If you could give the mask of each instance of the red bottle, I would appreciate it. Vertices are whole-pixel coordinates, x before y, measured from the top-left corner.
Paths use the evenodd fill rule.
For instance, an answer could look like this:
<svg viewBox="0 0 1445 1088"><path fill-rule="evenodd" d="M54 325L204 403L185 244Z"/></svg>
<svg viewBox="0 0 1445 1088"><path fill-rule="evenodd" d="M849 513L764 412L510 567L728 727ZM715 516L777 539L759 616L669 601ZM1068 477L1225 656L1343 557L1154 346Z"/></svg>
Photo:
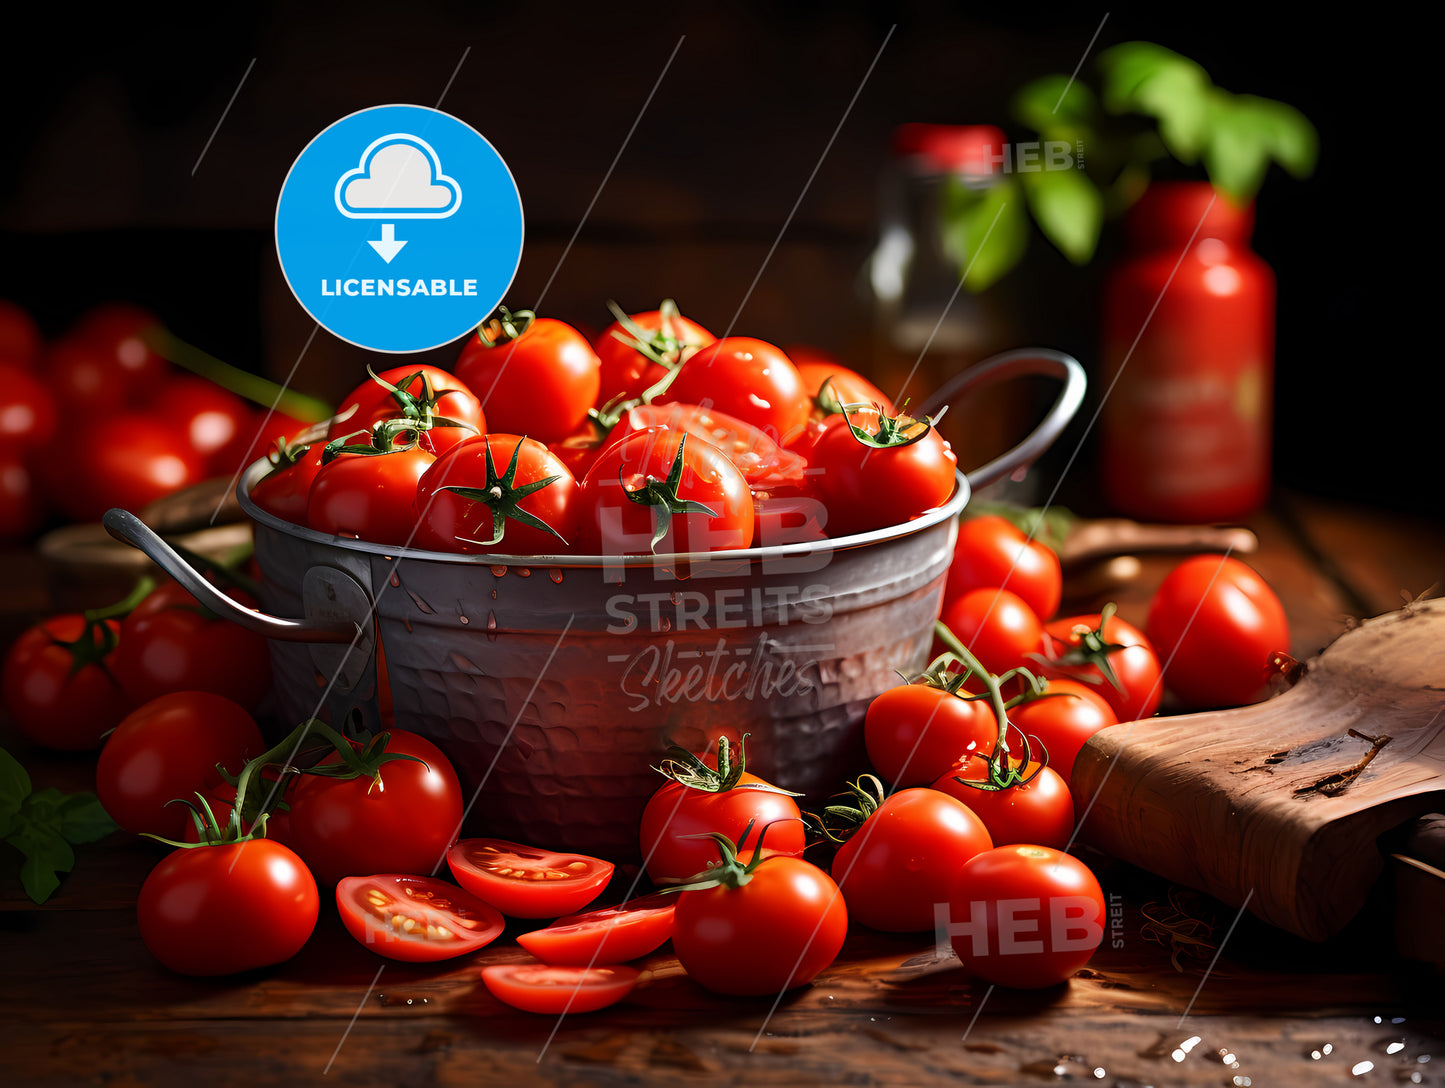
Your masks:
<svg viewBox="0 0 1445 1088"><path fill-rule="evenodd" d="M1132 517L1179 522L1216 522L1240 519L1262 505L1269 491L1272 413L1275 283L1270 267L1248 248L1254 209L1237 207L1206 183L1154 183L1125 219L1131 251L1110 273L1104 301L1101 460L1104 495L1113 508Z"/></svg>

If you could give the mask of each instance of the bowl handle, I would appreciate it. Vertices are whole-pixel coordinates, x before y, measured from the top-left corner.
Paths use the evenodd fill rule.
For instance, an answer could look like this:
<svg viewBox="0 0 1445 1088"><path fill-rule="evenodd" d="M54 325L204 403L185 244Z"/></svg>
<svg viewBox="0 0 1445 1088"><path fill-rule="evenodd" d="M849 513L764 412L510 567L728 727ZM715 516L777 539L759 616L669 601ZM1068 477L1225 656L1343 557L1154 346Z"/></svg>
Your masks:
<svg viewBox="0 0 1445 1088"><path fill-rule="evenodd" d="M1072 356L1052 349L1026 348L1004 352L967 368L947 381L924 402L920 414L931 416L972 389L1023 376L1043 376L1061 379L1063 387L1043 421L1020 443L996 459L967 474L971 489L975 491L1032 464L1054 442L1076 413L1083 400L1086 384L1084 369Z"/></svg>
<svg viewBox="0 0 1445 1088"><path fill-rule="evenodd" d="M112 508L103 515L102 523L111 536L140 550L190 592L205 607L246 629L271 639L316 643L370 642L358 619L331 609L332 615L310 615L312 608L307 605L308 617L300 620L275 617L244 606L223 593L186 562L170 545L135 515L123 509Z"/></svg>

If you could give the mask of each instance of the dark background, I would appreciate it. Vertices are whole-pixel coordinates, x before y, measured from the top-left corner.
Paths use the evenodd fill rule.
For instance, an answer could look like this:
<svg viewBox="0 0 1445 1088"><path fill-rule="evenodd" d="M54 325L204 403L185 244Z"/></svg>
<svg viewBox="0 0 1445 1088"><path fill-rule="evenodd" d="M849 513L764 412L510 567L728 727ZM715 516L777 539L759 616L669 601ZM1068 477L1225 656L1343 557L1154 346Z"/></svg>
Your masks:
<svg viewBox="0 0 1445 1088"><path fill-rule="evenodd" d="M687 39L543 302L544 311L595 328L606 323L605 298L639 310L670 294L706 326L726 327L890 25L898 27L742 315L737 331L788 344L809 341L866 367L872 317L858 290L860 268L875 239L879 174L893 127L908 120L1008 123L1008 94L1036 74L1072 71L1104 12L1089 7L996 9L921 3L788 5L356 4L189 14L161 20L118 11L96 18L41 12L41 31L13 39L1 79L9 118L0 186L0 294L29 306L53 336L93 302L124 297L153 307L179 336L222 358L281 377L289 371L313 326L280 280L271 233L276 195L295 154L323 127L354 110L396 101L435 106L466 47L472 50L441 105L492 140L516 175L526 212L527 247L510 302L534 304L679 36ZM1275 478L1291 488L1440 515L1434 410L1439 401L1438 352L1424 316L1436 311L1428 128L1415 126L1403 75L1426 44L1411 29L1381 21L1308 21L1233 7L1227 10L1112 11L1092 54L1126 39L1154 40L1199 61L1221 87L1282 99L1300 108L1320 129L1320 167L1305 183L1273 170L1259 198L1255 247L1279 276ZM1008 288L1021 302L1022 342L1059 347L1094 365L1097 287L1116 243L1110 231L1093 264L1076 270L1037 236ZM334 398L356 382L368 355L321 332L300 365L295 385ZM258 61L193 176L191 171L252 57Z"/></svg>

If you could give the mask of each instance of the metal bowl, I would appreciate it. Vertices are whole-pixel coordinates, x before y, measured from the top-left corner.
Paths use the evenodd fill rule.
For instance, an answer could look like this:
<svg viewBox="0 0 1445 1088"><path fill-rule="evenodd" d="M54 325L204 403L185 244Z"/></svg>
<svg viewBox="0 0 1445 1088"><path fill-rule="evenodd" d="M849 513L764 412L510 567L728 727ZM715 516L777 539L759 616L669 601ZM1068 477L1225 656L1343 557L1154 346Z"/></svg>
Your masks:
<svg viewBox="0 0 1445 1088"><path fill-rule="evenodd" d="M337 538L282 521L252 504L248 493L268 466L258 461L242 476L238 497L253 523L263 590L260 613L244 608L215 591L130 513L113 509L104 521L113 534L141 548L216 611L270 637L279 706L288 722L314 716L348 728L413 730L435 741L453 762L471 799L466 831L590 852L616 859L636 858L639 814L660 780L651 768L670 742L698 751L747 733L749 768L781 786L821 798L865 765L860 726L869 700L926 661L956 535L957 518L975 487L1031 463L1069 420L1083 395L1079 364L1054 352L1012 352L988 364L993 378L1040 373L1064 378L1064 391L1042 425L1013 452L958 483L948 503L900 526L821 542L692 555L514 557L430 552Z"/></svg>

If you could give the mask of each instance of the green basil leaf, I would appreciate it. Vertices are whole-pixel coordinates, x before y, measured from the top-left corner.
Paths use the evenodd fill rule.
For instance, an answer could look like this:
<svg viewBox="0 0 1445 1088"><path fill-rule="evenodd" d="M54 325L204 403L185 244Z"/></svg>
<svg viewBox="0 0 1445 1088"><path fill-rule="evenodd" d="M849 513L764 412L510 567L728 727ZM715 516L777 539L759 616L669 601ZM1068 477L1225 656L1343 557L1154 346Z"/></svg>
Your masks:
<svg viewBox="0 0 1445 1088"><path fill-rule="evenodd" d="M1318 136L1314 127L1300 111L1284 103L1251 95L1233 95L1232 110L1257 133L1267 148L1271 157L1296 178L1305 178L1313 172L1318 154Z"/></svg>
<svg viewBox="0 0 1445 1088"><path fill-rule="evenodd" d="M944 249L958 265L965 289L977 294L992 285L1016 265L1027 247L1029 224L1019 187L1011 177L1002 177L980 191L972 189L957 178L950 178L944 187Z"/></svg>
<svg viewBox="0 0 1445 1088"><path fill-rule="evenodd" d="M30 794L32 787L31 780L24 768L9 752L0 747L0 816L12 815L18 813L25 798Z"/></svg>
<svg viewBox="0 0 1445 1088"><path fill-rule="evenodd" d="M65 797L59 807L60 832L67 841L73 844L89 843L101 839L115 831L118 826L110 817L93 793L79 792Z"/></svg>
<svg viewBox="0 0 1445 1088"><path fill-rule="evenodd" d="M1146 43L1127 43L1105 52L1100 59L1105 75L1105 106L1112 113L1140 113L1158 120L1160 135L1168 150L1183 163L1194 163L1205 144L1209 133L1211 81L1202 67L1172 51Z"/></svg>
<svg viewBox="0 0 1445 1088"><path fill-rule="evenodd" d="M21 882L27 894L36 903L44 903L59 885L58 871L70 871L74 864L74 853L71 847L59 833L52 828L27 824L7 839L22 852L25 859L21 868Z"/></svg>
<svg viewBox="0 0 1445 1088"><path fill-rule="evenodd" d="M1262 124L1247 104L1241 106L1235 97L1225 92L1217 92L1212 102L1208 141L1204 151L1204 161L1211 183L1238 205L1245 205L1251 200L1262 183L1271 159L1270 148L1271 135L1268 126Z"/></svg>
<svg viewBox="0 0 1445 1088"><path fill-rule="evenodd" d="M1075 265L1084 265L1091 259L1096 248L1103 222L1104 200L1101 193L1082 171L1075 169L1055 169L1029 172L1021 175L1031 212L1043 233Z"/></svg>
<svg viewBox="0 0 1445 1088"><path fill-rule="evenodd" d="M1065 127L1089 128L1097 115L1097 100L1092 90L1077 79L1072 80L1061 74L1052 74L1035 79L1020 89L1012 98L1011 109L1013 116L1036 131L1053 133Z"/></svg>

